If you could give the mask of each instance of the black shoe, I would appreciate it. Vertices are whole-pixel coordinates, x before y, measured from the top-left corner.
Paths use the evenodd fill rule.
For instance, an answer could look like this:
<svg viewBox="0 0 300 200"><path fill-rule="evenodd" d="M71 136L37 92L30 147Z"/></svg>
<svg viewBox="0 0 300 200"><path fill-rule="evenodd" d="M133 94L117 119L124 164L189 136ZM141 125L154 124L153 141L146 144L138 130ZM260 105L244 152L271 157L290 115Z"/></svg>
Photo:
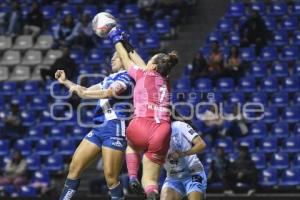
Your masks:
<svg viewBox="0 0 300 200"><path fill-rule="evenodd" d="M137 194L141 195L145 195L144 191L139 181L135 179L131 179L130 181L129 179L129 188L131 192Z"/></svg>
<svg viewBox="0 0 300 200"><path fill-rule="evenodd" d="M146 200L159 200L159 194L155 192L152 192L148 194Z"/></svg>

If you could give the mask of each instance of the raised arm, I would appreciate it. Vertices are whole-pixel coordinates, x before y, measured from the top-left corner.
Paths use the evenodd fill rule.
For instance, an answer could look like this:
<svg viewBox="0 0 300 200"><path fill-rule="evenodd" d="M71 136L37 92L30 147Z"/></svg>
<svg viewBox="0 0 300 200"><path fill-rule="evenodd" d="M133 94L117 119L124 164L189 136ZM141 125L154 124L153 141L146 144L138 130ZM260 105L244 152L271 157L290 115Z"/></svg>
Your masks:
<svg viewBox="0 0 300 200"><path fill-rule="evenodd" d="M117 42L115 45L116 50L121 59L122 62L126 70L130 70L128 69L133 66L133 62L130 58L126 50L121 42Z"/></svg>
<svg viewBox="0 0 300 200"><path fill-rule="evenodd" d="M129 55L129 56L134 63L138 66L144 69L146 69L146 64L142 58L141 59L140 55L134 50L130 52Z"/></svg>

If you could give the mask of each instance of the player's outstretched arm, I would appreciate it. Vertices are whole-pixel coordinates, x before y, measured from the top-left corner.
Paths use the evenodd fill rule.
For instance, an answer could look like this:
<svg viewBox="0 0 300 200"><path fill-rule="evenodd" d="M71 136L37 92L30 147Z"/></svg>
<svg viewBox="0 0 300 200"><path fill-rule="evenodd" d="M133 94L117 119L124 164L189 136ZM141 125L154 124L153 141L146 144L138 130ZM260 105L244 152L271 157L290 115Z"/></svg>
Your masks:
<svg viewBox="0 0 300 200"><path fill-rule="evenodd" d="M130 52L129 55L129 56L134 63L138 66L144 69L146 69L146 64L142 58L141 59L140 55L134 50Z"/></svg>

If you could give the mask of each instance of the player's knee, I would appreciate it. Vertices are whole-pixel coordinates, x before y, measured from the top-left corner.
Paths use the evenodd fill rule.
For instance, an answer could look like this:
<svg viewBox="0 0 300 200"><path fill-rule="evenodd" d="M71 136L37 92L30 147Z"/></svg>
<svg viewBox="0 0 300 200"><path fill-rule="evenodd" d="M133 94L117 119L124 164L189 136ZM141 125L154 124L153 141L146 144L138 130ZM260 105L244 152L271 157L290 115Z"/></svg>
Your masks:
<svg viewBox="0 0 300 200"><path fill-rule="evenodd" d="M83 165L76 159L72 159L71 164L70 162L68 177L71 178L78 178L80 175L82 168Z"/></svg>
<svg viewBox="0 0 300 200"><path fill-rule="evenodd" d="M110 188L116 185L117 185L118 181L119 183L117 176L116 177L113 173L110 173L106 174L106 182L108 187Z"/></svg>

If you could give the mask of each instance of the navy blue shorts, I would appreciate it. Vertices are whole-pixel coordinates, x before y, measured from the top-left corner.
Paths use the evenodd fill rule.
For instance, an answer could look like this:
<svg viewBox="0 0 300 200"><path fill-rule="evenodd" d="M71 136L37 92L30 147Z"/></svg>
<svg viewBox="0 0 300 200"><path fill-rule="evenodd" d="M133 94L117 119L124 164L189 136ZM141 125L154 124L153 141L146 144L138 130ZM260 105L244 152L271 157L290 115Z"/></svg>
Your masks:
<svg viewBox="0 0 300 200"><path fill-rule="evenodd" d="M127 146L127 142L125 137L125 133L126 129L125 121L123 120L113 119L115 120L110 120L92 129L84 138L95 144L100 148L103 146L113 149L122 151L126 151L125 150Z"/></svg>

